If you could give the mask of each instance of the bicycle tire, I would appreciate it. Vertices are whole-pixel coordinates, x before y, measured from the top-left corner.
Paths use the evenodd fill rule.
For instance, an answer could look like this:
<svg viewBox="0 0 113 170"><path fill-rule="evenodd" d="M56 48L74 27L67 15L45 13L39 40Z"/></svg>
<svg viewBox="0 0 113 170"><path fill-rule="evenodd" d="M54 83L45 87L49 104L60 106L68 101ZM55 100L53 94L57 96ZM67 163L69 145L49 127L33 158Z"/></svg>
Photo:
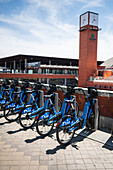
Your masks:
<svg viewBox="0 0 113 170"><path fill-rule="evenodd" d="M32 128L35 123L36 117L34 117L32 118L28 116L32 113L31 112L27 112L23 113L23 111L26 109L23 109L19 114L19 122L21 126L25 129L27 129Z"/></svg>
<svg viewBox="0 0 113 170"><path fill-rule="evenodd" d="M36 128L37 132L40 136L44 137L50 134L53 129L54 125L54 123L50 124L52 125L47 125L47 120L48 122L49 117L45 119L40 119L42 115L39 114L36 124ZM51 128L46 131L48 132L43 133L45 132L41 131L43 130L45 126L49 128L49 127ZM40 127L42 126L43 129L41 130Z"/></svg>
<svg viewBox="0 0 113 170"><path fill-rule="evenodd" d="M57 123L59 124L56 130L56 136L58 143L62 145L66 145L70 144L70 143L72 140L74 136L75 130L74 130L71 132L67 132L67 130L69 126L67 125L61 127L61 124L65 121L66 121L66 120L67 119L71 118L72 117L68 115L67 117L66 119L66 116L65 115L65 119L64 121L63 119L59 119L61 120ZM66 135L68 135L66 134L71 135L69 139L65 141L64 142L62 138L61 140L60 133L62 130L63 132L63 137L65 133ZM66 139L66 138L65 137L65 139Z"/></svg>
<svg viewBox="0 0 113 170"><path fill-rule="evenodd" d="M10 107L12 108L6 109L4 107L4 116L7 121L12 122L16 121L19 117L19 111L16 111L15 113L15 108L14 107Z"/></svg>
<svg viewBox="0 0 113 170"><path fill-rule="evenodd" d="M92 129L93 130L95 126L95 120L94 122L95 116L94 111L92 109L91 115L92 117L87 120L86 121L86 128L88 129ZM99 129L99 125L100 115L100 110L98 106L97 110L98 108L98 114L99 112L98 119L98 127Z"/></svg>

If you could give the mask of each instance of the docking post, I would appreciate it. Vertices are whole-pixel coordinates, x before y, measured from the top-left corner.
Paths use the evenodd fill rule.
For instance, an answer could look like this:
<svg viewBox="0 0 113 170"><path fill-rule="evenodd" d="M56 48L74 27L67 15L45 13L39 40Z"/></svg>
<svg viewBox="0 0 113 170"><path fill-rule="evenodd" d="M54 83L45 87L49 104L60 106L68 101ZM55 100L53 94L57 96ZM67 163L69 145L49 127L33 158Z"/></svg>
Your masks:
<svg viewBox="0 0 113 170"><path fill-rule="evenodd" d="M111 133L112 138L113 136L113 124L112 122Z"/></svg>
<svg viewBox="0 0 113 170"><path fill-rule="evenodd" d="M58 111L58 93L54 93L55 97L54 99L55 99L54 103L55 105L55 109L57 113Z"/></svg>
<svg viewBox="0 0 113 170"><path fill-rule="evenodd" d="M39 103L40 107L43 107L44 105L44 92L42 91L40 91L40 99Z"/></svg>
<svg viewBox="0 0 113 170"><path fill-rule="evenodd" d="M75 97L74 104L74 108L77 114L77 110L76 101L76 96L73 96L74 99Z"/></svg>
<svg viewBox="0 0 113 170"><path fill-rule="evenodd" d="M95 132L98 128L99 124L99 114L98 103L98 99L95 99L95 105L94 107L95 111L95 115L94 126L94 130Z"/></svg>

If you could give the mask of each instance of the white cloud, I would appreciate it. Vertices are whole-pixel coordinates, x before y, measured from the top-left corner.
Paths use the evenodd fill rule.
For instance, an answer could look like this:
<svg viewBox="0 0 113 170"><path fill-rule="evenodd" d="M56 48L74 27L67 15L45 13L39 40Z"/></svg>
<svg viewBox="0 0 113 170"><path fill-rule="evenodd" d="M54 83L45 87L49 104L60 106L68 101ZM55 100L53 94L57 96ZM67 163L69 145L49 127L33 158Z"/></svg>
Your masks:
<svg viewBox="0 0 113 170"><path fill-rule="evenodd" d="M110 58L113 57L113 50L112 46L113 42L113 34L109 32L104 32L100 35L99 39L98 48L98 60L104 60L105 61Z"/></svg>
<svg viewBox="0 0 113 170"><path fill-rule="evenodd" d="M16 30L12 30L7 28L0 28L0 33L1 31L0 37L1 41L0 46L1 50L1 57L4 56L21 53L28 54L37 55L54 56L67 57L74 58L72 57L78 58L78 52L77 48L78 48L76 44L78 43L78 32L76 32L76 27L72 25L67 24L51 25L46 24L29 17L25 18L20 16L15 16L11 19L3 18L1 16L0 21L5 22L9 24L18 27L20 30L28 32L25 36Z"/></svg>
<svg viewBox="0 0 113 170"><path fill-rule="evenodd" d="M13 54L23 53L25 54L40 55L53 56L68 57L73 58L78 58L78 31L76 26L66 23L68 24L63 24L61 21L57 20L57 13L59 9L63 4L63 2L67 0L59 1L61 3L57 3L57 1L53 1L47 0L42 1L38 0L38 1L34 0L28 2L32 2L31 3L27 8L22 10L20 14L21 15L13 15L10 17L0 16L0 21L1 21L9 26L13 28L7 27L7 29L4 27L0 27L0 32L3 34L0 34L0 39L3 41L0 41L0 48L1 48L0 52L1 57ZM36 13L36 11L40 6L44 7L48 12L47 14L48 18L47 22L42 21L37 18L39 17L35 17Z"/></svg>
<svg viewBox="0 0 113 170"><path fill-rule="evenodd" d="M91 8L103 6L103 0L76 0L84 4L82 7L82 9Z"/></svg>
<svg viewBox="0 0 113 170"><path fill-rule="evenodd" d="M6 3L11 1L13 0L0 0L0 3Z"/></svg>
<svg viewBox="0 0 113 170"><path fill-rule="evenodd" d="M0 21L8 25L7 27L0 26L0 57L23 53L24 54L38 55L62 57L77 58L79 57L79 37L78 26L67 23L63 23L63 20L58 19L58 14L63 7L67 5L68 6L72 5L77 1L81 2L83 9L87 8L92 7L102 6L102 0L70 0L58 0L60 1L53 0L55 1L49 0L26 0L26 2L30 1L30 5L25 8L21 11L19 15L11 15L11 17L0 16ZM106 60L106 56L108 58L112 56L113 52L112 48L110 47L113 41L113 36L109 35L109 30L105 31L107 32L98 33L102 35L100 36L99 34L98 53L98 60ZM46 19L42 21L37 14L38 9L41 9L39 8L43 8L47 13ZM110 20L112 20L112 16L111 18L109 17Z"/></svg>

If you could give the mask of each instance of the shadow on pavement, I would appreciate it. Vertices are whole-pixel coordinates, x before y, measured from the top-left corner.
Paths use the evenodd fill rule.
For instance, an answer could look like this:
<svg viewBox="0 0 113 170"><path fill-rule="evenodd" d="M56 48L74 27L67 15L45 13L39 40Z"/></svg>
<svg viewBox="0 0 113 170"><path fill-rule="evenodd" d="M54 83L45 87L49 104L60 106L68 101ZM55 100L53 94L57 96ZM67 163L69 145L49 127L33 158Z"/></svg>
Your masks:
<svg viewBox="0 0 113 170"><path fill-rule="evenodd" d="M39 139L44 139L46 137L38 136L32 139L26 139L25 142L28 143L32 143Z"/></svg>
<svg viewBox="0 0 113 170"><path fill-rule="evenodd" d="M37 136L39 137L36 137L32 139L26 139L25 142L28 143L32 143L37 140L40 139L44 139L46 136ZM51 137L52 139L53 135L52 134L55 133L55 129L52 129L54 130L50 133L51 134L47 136L48 137Z"/></svg>
<svg viewBox="0 0 113 170"><path fill-rule="evenodd" d="M76 132L74 133L83 137L87 137L93 133L93 131L88 129L84 129L79 133Z"/></svg>
<svg viewBox="0 0 113 170"><path fill-rule="evenodd" d="M27 129L21 128L17 130L11 131L6 132L9 134L12 134L23 131L28 131L26 130L31 129L33 132L35 128L34 126L32 127ZM19 123L18 120L15 122Z"/></svg>
<svg viewBox="0 0 113 170"><path fill-rule="evenodd" d="M22 129L24 128L13 131L9 131L6 133L10 134L14 134L18 132L25 131L27 131L27 129Z"/></svg>
<svg viewBox="0 0 113 170"><path fill-rule="evenodd" d="M9 121L1 123L0 124L1 125L8 124L12 122L7 122Z"/></svg>
<svg viewBox="0 0 113 170"><path fill-rule="evenodd" d="M9 124L9 123L13 123L15 121L10 122L8 121L6 122L4 122L0 123L0 125ZM15 122L19 124L19 121L17 119ZM1 117L0 118L5 117L3 116Z"/></svg>
<svg viewBox="0 0 113 170"><path fill-rule="evenodd" d="M1 115L0 113L0 118L3 118L4 116L5 115Z"/></svg>
<svg viewBox="0 0 113 170"><path fill-rule="evenodd" d="M113 137L111 136L103 146L103 148L110 149L108 150L113 150Z"/></svg>
<svg viewBox="0 0 113 170"><path fill-rule="evenodd" d="M47 154L55 154L58 150L65 149L66 149L67 146L60 145L56 147L57 148L47 150L46 153Z"/></svg>
<svg viewBox="0 0 113 170"><path fill-rule="evenodd" d="M79 142L83 141L86 137L92 133L93 133L93 132L86 129L85 129L78 134L77 135L77 136L73 138L74 139L70 142L69 146L70 145L77 150L79 150L79 148L76 143ZM65 148L69 145L66 146L60 145L58 146L56 146L56 147L52 149L46 150L46 154L55 154L58 150L65 149L67 149Z"/></svg>

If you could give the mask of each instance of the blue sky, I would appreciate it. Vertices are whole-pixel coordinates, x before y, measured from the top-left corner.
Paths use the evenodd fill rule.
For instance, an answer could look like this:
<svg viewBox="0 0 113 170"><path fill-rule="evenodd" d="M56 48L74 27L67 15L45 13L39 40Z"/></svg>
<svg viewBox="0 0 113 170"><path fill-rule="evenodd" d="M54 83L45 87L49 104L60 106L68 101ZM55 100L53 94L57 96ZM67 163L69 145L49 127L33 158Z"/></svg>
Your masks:
<svg viewBox="0 0 113 170"><path fill-rule="evenodd" d="M0 57L5 57L17 54L22 54L37 55L61 57L72 58L79 58L79 16L83 13L87 11L97 12L99 15L99 28L102 28L102 31L99 32L98 41L98 60L106 60L113 57L113 0L0 0Z"/></svg>

